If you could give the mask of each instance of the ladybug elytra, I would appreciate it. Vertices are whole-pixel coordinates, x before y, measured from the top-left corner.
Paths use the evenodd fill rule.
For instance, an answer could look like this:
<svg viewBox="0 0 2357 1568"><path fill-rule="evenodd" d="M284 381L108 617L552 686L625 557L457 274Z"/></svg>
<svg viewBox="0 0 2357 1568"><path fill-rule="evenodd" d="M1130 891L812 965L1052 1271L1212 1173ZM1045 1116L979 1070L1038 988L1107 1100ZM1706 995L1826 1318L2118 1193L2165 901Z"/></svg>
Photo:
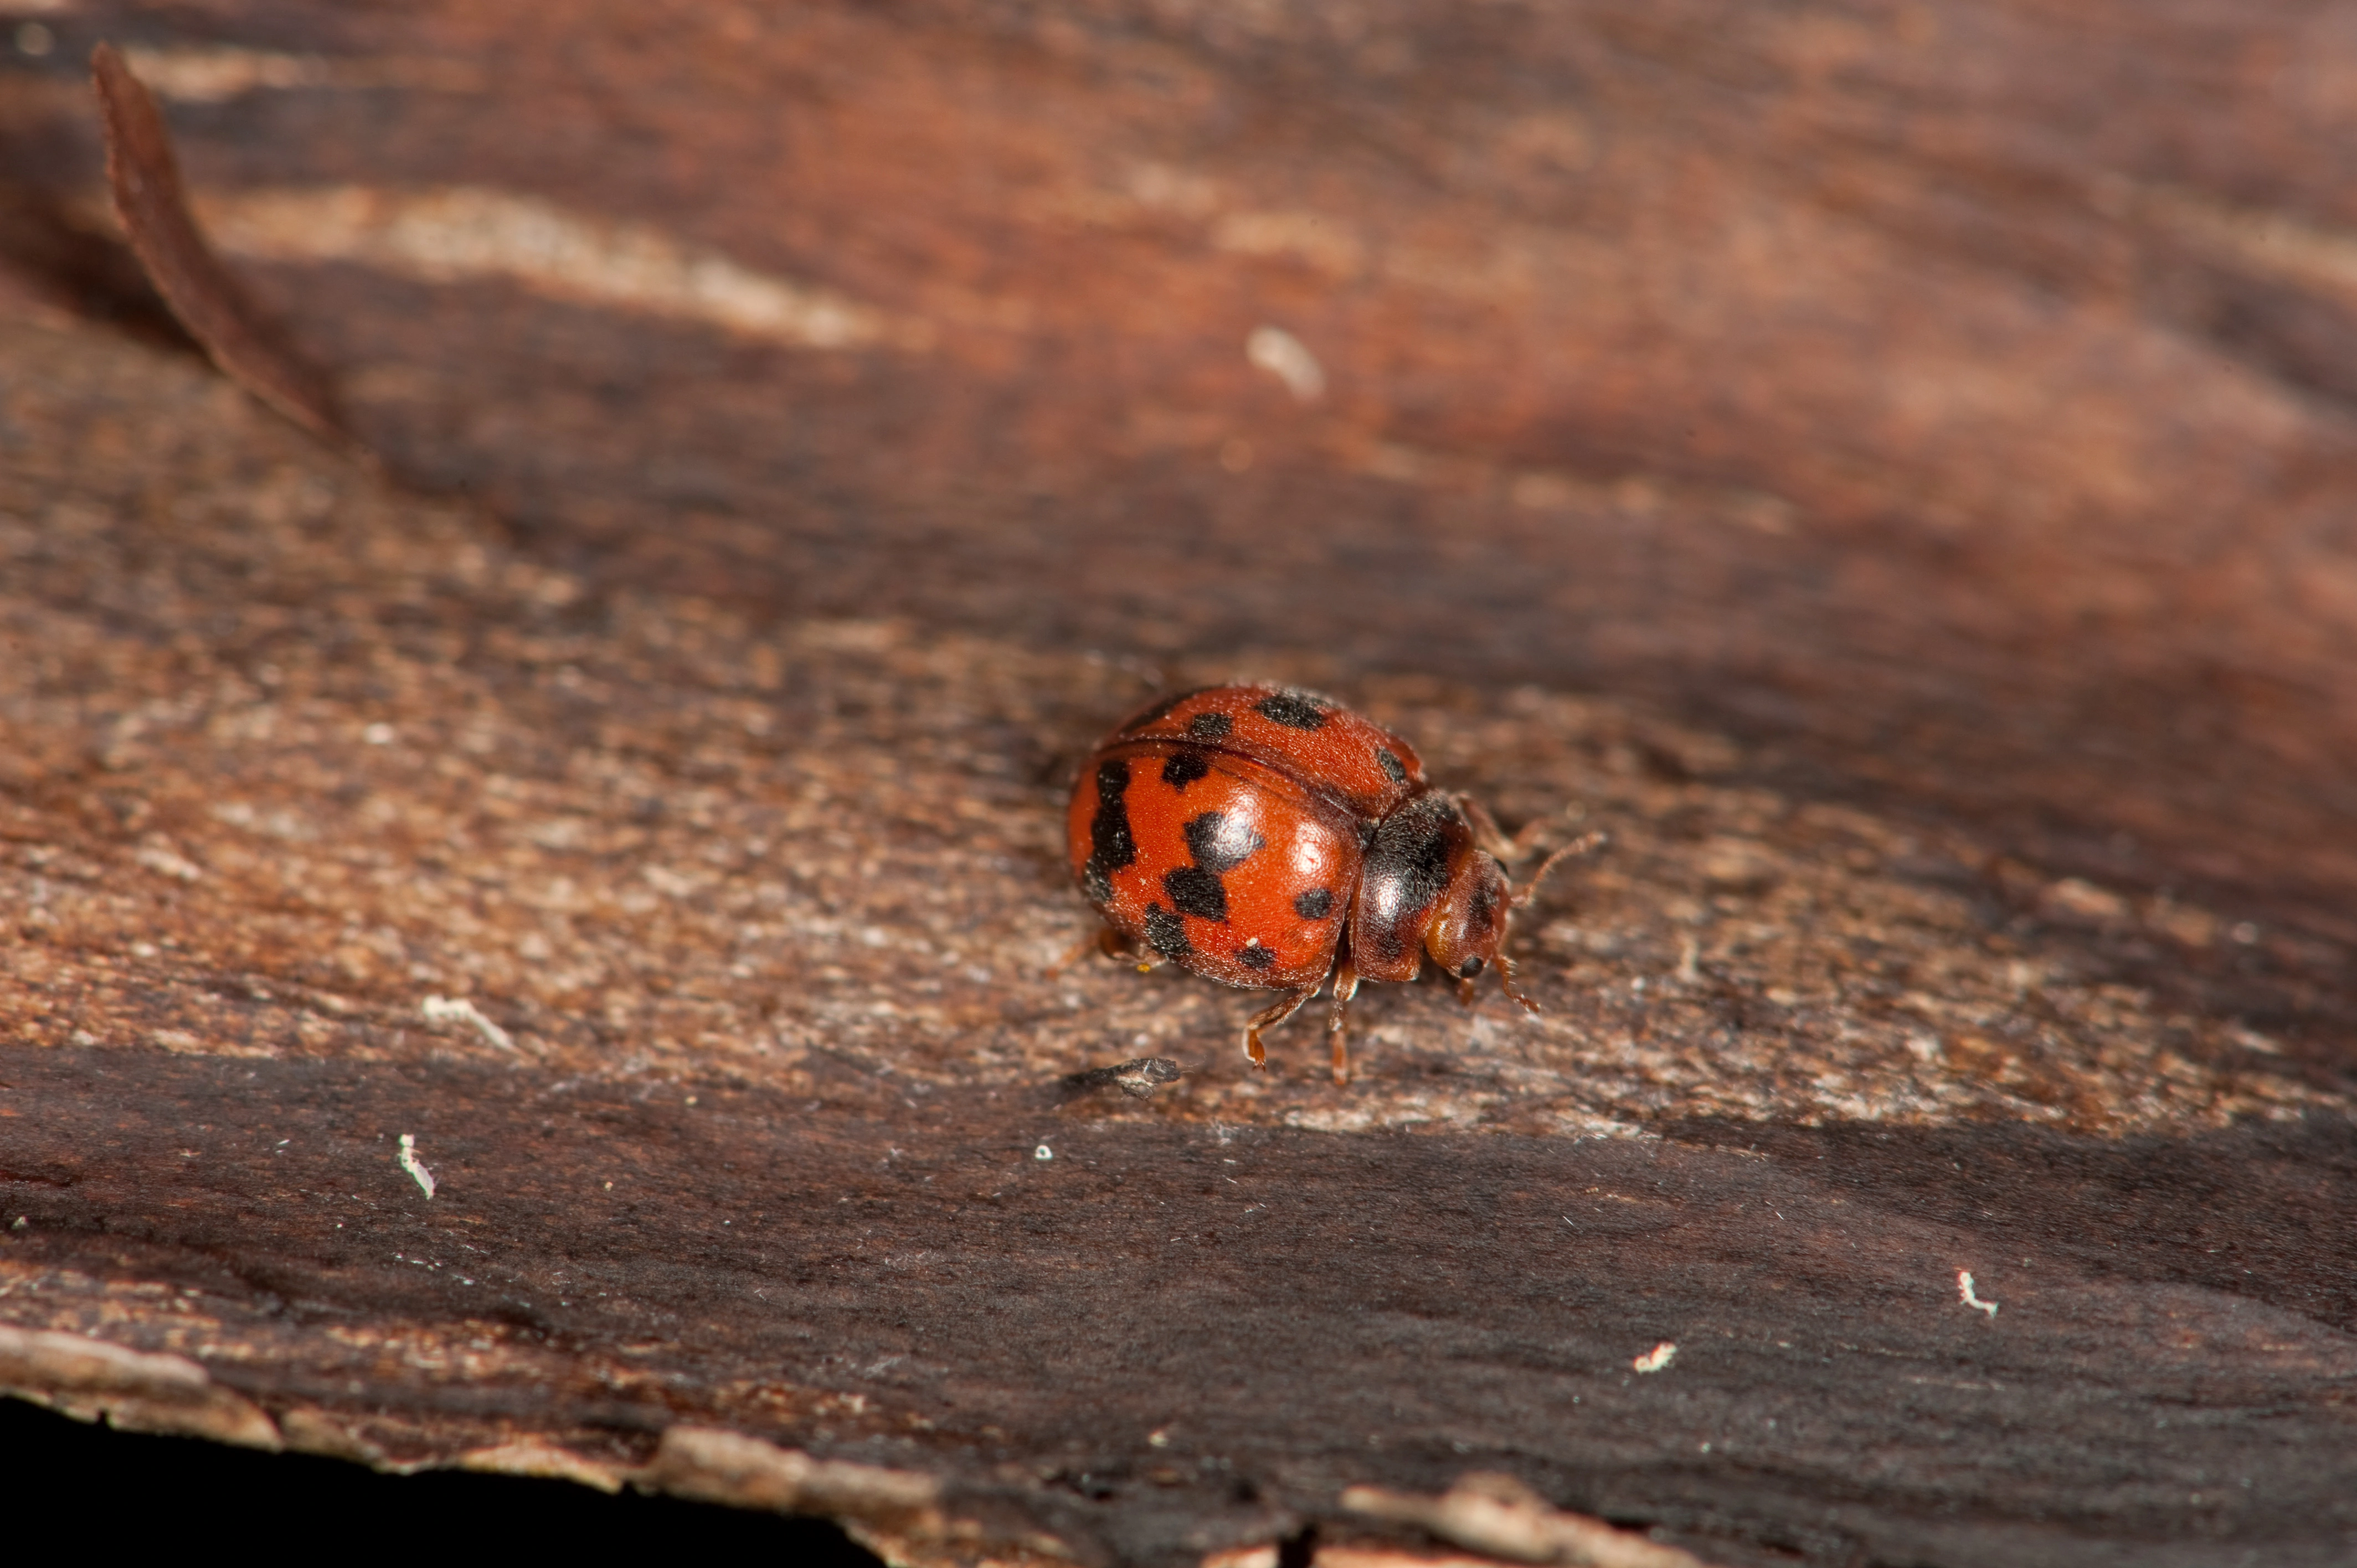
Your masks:
<svg viewBox="0 0 2357 1568"><path fill-rule="evenodd" d="M1170 962L1228 985L1286 992L1245 1025L1243 1048L1255 1068L1266 1065L1261 1037L1333 983L1329 1028L1335 1081L1348 1082L1345 1013L1361 981L1414 981L1427 957L1470 995L1474 978L1495 967L1509 995L1534 1013L1501 950L1515 897L1500 861L1516 854L1478 803L1431 786L1407 742L1325 697L1287 687L1244 684L1204 688L1162 701L1132 717L1095 748L1076 782L1067 820L1071 869L1107 924L1098 940L1105 951ZM1567 849L1547 859L1520 897L1543 875Z"/></svg>

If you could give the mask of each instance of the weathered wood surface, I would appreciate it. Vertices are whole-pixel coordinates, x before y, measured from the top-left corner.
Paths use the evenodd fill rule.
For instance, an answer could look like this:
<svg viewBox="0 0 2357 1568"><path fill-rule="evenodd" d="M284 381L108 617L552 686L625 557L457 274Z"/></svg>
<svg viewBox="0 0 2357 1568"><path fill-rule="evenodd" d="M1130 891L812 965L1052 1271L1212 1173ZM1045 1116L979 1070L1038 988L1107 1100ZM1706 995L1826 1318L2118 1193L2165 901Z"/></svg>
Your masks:
<svg viewBox="0 0 2357 1568"><path fill-rule="evenodd" d="M0 1344L0 1381L116 1419L399 1464L551 1470L835 1513L910 1557L1049 1550L1139 1563L1379 1524L1340 1508L1350 1485L1431 1493L1488 1470L1724 1562L2336 1561L2357 1529L2349 1391L2357 1375L2350 575L2351 33L2328 7L1409 6L1207 12L1000 7L569 15L49 12L0 76L0 1324L96 1335L154 1361ZM1415 987L1367 999L1356 1086L1326 1085L1306 1033L1254 1079L1229 1038L1244 999L1178 976L1044 969L1086 926L1055 854L1065 770L1107 721L1158 684L1242 672L1316 682L1369 707L1508 818L1613 833L1519 929L1544 1019ZM200 214L256 295L327 368L392 484L279 425L189 355L110 238L82 57L105 35L162 95ZM1072 1071L1155 1054L1188 1069L1149 1102L1062 1086ZM430 1201L395 1160L403 1133L439 1184Z"/></svg>

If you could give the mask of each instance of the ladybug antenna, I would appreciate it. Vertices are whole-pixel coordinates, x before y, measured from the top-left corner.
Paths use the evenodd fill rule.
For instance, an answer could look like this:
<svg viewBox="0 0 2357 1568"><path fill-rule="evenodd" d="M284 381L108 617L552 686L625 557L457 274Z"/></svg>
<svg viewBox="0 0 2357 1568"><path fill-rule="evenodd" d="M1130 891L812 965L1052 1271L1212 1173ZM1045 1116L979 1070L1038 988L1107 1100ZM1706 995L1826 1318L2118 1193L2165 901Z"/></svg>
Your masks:
<svg viewBox="0 0 2357 1568"><path fill-rule="evenodd" d="M1609 835L1601 832L1592 832L1549 854L1520 889L1513 893L1510 900L1512 907L1520 908L1531 903L1543 881L1557 864L1566 859L1592 853L1609 842Z"/></svg>

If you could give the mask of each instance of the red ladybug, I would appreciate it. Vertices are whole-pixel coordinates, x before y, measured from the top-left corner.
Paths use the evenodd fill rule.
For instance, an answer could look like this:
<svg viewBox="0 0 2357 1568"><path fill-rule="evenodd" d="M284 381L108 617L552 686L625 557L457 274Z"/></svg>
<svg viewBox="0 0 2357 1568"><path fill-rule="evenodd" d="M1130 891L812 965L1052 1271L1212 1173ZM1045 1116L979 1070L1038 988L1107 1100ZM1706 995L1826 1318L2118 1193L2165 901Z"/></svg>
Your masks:
<svg viewBox="0 0 2357 1568"><path fill-rule="evenodd" d="M1335 1081L1348 1082L1344 1015L1361 980L1414 981L1427 955L1470 996L1472 980L1494 965L1508 994L1534 1013L1501 950L1513 897L1499 857L1514 854L1480 805L1431 786L1408 743L1327 698L1299 690L1248 683L1200 689L1160 702L1127 721L1096 747L1075 784L1067 822L1073 875L1108 924L1098 939L1106 952L1143 952L1231 985L1286 992L1245 1026L1243 1047L1255 1068L1265 1066L1261 1036L1334 982L1329 1030ZM1566 850L1550 857L1530 882L1535 884Z"/></svg>

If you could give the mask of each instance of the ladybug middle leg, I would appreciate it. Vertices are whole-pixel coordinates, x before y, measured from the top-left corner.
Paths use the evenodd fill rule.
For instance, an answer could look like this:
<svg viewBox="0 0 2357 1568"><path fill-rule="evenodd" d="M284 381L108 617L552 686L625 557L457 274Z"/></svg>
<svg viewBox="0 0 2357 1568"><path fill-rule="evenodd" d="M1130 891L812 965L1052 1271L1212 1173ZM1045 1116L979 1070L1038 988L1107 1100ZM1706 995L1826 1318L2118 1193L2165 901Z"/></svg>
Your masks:
<svg viewBox="0 0 2357 1568"><path fill-rule="evenodd" d="M1247 1024L1244 1033L1244 1050L1253 1066L1259 1069L1265 1069L1265 1056L1261 1037L1264 1032L1282 1024L1316 994L1323 983L1322 980L1275 1002L1253 1017Z"/></svg>
<svg viewBox="0 0 2357 1568"><path fill-rule="evenodd" d="M1339 1085L1347 1085L1350 1079L1345 1024L1347 1010L1359 983L1354 965L1346 957L1340 962L1333 977L1334 984L1329 1026L1333 1080Z"/></svg>

